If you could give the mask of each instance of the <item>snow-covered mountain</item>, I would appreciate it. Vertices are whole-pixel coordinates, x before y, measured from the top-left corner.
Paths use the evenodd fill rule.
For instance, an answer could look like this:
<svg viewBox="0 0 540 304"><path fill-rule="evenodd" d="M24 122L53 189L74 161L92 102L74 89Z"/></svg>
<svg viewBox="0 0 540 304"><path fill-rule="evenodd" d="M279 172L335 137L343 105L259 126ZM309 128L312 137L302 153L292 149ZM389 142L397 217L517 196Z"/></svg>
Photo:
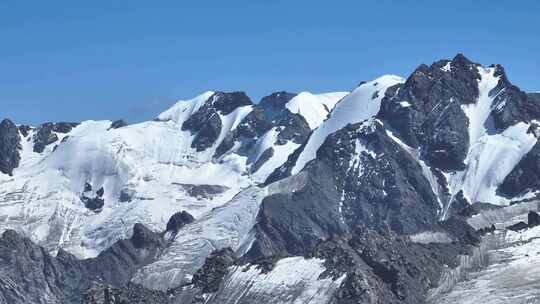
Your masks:
<svg viewBox="0 0 540 304"><path fill-rule="evenodd" d="M323 94L276 92L255 103L243 92L206 92L190 100L179 101L152 121L129 125L122 121L98 121L46 123L36 126L19 125L5 118L0 124L0 268L0 303L135 303L416 303L454 299L458 291L464 292L455 273L475 270L464 266L464 262L480 267L490 263L471 263L478 254L489 255L486 244L524 214L538 209L535 203L540 190L540 94L525 93L511 83L501 65L481 66L459 54L455 58L419 66L407 79L388 74L361 84L350 92L335 92ZM531 220L520 229L513 233L535 233Z"/></svg>

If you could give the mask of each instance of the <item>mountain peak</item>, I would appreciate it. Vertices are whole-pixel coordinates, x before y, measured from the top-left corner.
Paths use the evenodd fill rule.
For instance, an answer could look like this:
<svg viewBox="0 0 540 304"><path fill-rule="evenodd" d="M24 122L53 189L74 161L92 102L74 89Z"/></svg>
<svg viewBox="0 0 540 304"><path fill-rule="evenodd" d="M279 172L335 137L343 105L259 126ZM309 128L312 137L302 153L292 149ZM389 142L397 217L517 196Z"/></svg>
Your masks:
<svg viewBox="0 0 540 304"><path fill-rule="evenodd" d="M258 105L264 109L267 110L279 110L284 109L285 105L293 98L298 94L284 91L278 91L266 96L262 98Z"/></svg>
<svg viewBox="0 0 540 304"><path fill-rule="evenodd" d="M470 60L464 55L462 53L458 53L452 60L452 64L463 66L478 65Z"/></svg>

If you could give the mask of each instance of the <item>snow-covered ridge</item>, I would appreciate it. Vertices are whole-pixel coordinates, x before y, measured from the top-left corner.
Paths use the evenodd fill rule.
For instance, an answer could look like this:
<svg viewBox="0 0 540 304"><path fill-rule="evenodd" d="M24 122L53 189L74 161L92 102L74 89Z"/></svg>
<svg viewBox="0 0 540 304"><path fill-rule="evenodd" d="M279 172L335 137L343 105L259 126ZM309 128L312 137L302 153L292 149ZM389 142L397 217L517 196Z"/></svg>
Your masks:
<svg viewBox="0 0 540 304"><path fill-rule="evenodd" d="M380 108L382 98L388 88L397 84L404 82L404 79L398 76L390 75L384 75L372 81L364 83L349 94L342 98L336 105L329 118L325 121L313 132L296 162L291 172L292 174L296 174L304 167L306 163L315 158L317 150L323 143L327 136L335 132L349 124L357 123L373 117L377 114Z"/></svg>
<svg viewBox="0 0 540 304"><path fill-rule="evenodd" d="M182 123L187 120L190 116L199 110L199 108L215 93L212 91L208 91L202 94L201 94L194 98L189 100L180 100L175 103L172 107L158 115L158 119L164 121L171 120L177 123Z"/></svg>
<svg viewBox="0 0 540 304"><path fill-rule="evenodd" d="M347 92L338 92L318 94L314 94L307 92L301 92L286 104L286 108L293 113L302 115L306 120L311 129L315 129L325 120L336 104L336 103L349 93Z"/></svg>
<svg viewBox="0 0 540 304"><path fill-rule="evenodd" d="M273 147L274 155L252 176L246 174L249 169L246 157L231 153L224 156L217 161L212 158L216 149L228 134L233 131L252 110L253 105L241 106L225 115L218 112L222 126L218 137L209 149L198 152L192 145L195 134L182 130L182 125L214 96L215 92L209 91L189 100L180 100L167 110L158 115L157 120L127 126L116 129L111 128L111 121L85 121L65 134L58 134L59 140L55 143L47 146L42 153L33 153L32 130L22 141L21 159L20 166L14 170L14 176L0 175L0 233L6 229L15 229L30 237L35 242L54 253L61 247L81 258L94 257L119 239L128 237L134 223L142 223L157 231L162 231L170 216L179 211L187 211L196 218L201 218L211 210L226 203L244 188L265 180L268 174L285 162L288 156L299 145L292 142L276 146L277 130L273 129L257 140L256 159L268 148ZM320 123L337 102L346 93L331 93L315 95L306 92L301 95L314 98L314 105L301 97L288 105L313 123ZM105 204L101 212L96 213L86 208L80 197L87 182L96 190L103 187ZM193 197L184 185L221 185L226 191L207 198Z"/></svg>

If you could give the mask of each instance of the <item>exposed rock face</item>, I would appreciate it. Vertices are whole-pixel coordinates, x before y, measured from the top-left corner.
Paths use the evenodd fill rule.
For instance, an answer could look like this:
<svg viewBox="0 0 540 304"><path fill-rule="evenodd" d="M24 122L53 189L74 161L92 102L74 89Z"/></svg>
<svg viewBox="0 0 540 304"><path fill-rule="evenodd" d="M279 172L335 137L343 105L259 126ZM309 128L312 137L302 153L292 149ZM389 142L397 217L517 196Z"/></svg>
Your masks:
<svg viewBox="0 0 540 304"><path fill-rule="evenodd" d="M19 131L23 137L27 137L29 133L32 129L33 128L27 125L21 125L18 127Z"/></svg>
<svg viewBox="0 0 540 304"><path fill-rule="evenodd" d="M141 249L144 248L146 249L151 248L156 248L161 246L163 242L159 234L156 233L147 228L142 224L136 224L133 228L133 234L131 238L131 242L135 248Z"/></svg>
<svg viewBox="0 0 540 304"><path fill-rule="evenodd" d="M221 250L213 252L206 260L204 265L193 277L192 283L204 293L210 293L218 291L223 278L227 273L229 267L235 262L234 253L229 247Z"/></svg>
<svg viewBox="0 0 540 304"><path fill-rule="evenodd" d="M323 258L327 261L330 276L337 278L346 273L346 277L331 303L422 303L427 290L436 286L444 264L457 266L457 255L466 253L480 241L478 233L463 221L452 218L442 223L438 222L439 207L436 197L417 160L388 134L381 122L370 123L350 125L328 137L317 153L317 158L309 163L303 170L307 177L304 186L289 194L274 194L263 200L255 228L256 238L244 259L252 263L267 265L266 261L281 257L300 255ZM409 242L398 234L409 234L431 229L445 231L454 242L450 244L418 244Z"/></svg>
<svg viewBox="0 0 540 304"><path fill-rule="evenodd" d="M127 126L128 124L124 120L120 119L121 120L116 120L111 123L110 129L116 129Z"/></svg>
<svg viewBox="0 0 540 304"><path fill-rule="evenodd" d="M398 233L412 233L433 227L437 222L438 206L432 190L416 160L389 137L382 125L376 122L373 126L352 125L329 136L317 154L317 159L309 164L306 168L307 181L304 187L290 194L278 194L267 197L263 200L256 227L258 235L248 254L258 257L300 255L313 249L318 242L332 235L344 233L355 227L367 226L373 229L383 231L389 228ZM358 145L366 147L363 151L356 150ZM356 153L360 154L358 159L352 159Z"/></svg>
<svg viewBox="0 0 540 304"><path fill-rule="evenodd" d="M135 191L132 189L123 189L120 191L119 202L130 202L135 194Z"/></svg>
<svg viewBox="0 0 540 304"><path fill-rule="evenodd" d="M265 150L253 165L251 169L253 171L251 172L256 172L260 167L273 156L274 156L274 150L273 148L269 148Z"/></svg>
<svg viewBox="0 0 540 304"><path fill-rule="evenodd" d="M254 106L253 111L249 113L239 125L237 129L237 134L235 134L235 139L244 138L254 138L259 137L276 125L279 120L282 120L283 116L288 111L284 106L298 94L281 91L283 92L276 92L262 98L260 102Z"/></svg>
<svg viewBox="0 0 540 304"><path fill-rule="evenodd" d="M18 129L14 123L7 119L4 119L0 124L0 172L5 174L12 175L14 169L19 166L20 158L19 150L21 149L20 141L21 139L19 134Z"/></svg>
<svg viewBox="0 0 540 304"><path fill-rule="evenodd" d="M85 277L84 267L67 253L60 251L56 258L49 255L44 249L33 244L29 239L22 237L14 231L6 230L0 240L0 281L4 282L0 286L0 302L17 304L21 303L73 303L89 283Z"/></svg>
<svg viewBox="0 0 540 304"><path fill-rule="evenodd" d="M266 111L260 105L256 105L253 110L253 111L249 113L239 125L237 128L235 136L236 138L232 138L230 139L247 138L253 138L262 136L266 132L272 128L274 124L268 119Z"/></svg>
<svg viewBox="0 0 540 304"><path fill-rule="evenodd" d="M45 123L38 127L36 132L33 137L34 143L33 151L37 153L42 153L47 145L54 143L58 140L58 136L53 132L54 124L52 123Z"/></svg>
<svg viewBox="0 0 540 304"><path fill-rule="evenodd" d="M114 244L95 258L83 261L84 265L88 271L113 286L124 286L139 268L146 265L155 259L155 258L165 247L165 243L160 234L152 231L141 224L135 224L133 228L133 234L131 238L127 240L120 240Z"/></svg>
<svg viewBox="0 0 540 304"><path fill-rule="evenodd" d="M121 240L94 259L78 260L67 252L60 250L55 258L48 254L44 248L37 246L28 239L11 230L5 231L0 239L0 282L0 302L16 304L41 303L45 304L58 303L81 303L83 296L90 287L98 281L103 282L108 285L122 287L121 293L132 294L133 299L143 299L143 302L128 302L132 303L156 303L148 300L157 298L162 299L165 295L160 297L162 293L149 291L141 287L134 291L132 285L124 288L136 270L153 260L165 246L160 234L151 231L142 225L134 225L133 237L128 240ZM110 301L96 303L126 303ZM86 297L89 303L93 303L90 297Z"/></svg>
<svg viewBox="0 0 540 304"><path fill-rule="evenodd" d="M364 225L381 229L390 229L398 233L413 233L432 227L438 220L439 207L437 199L418 162L406 151L392 139L388 135L386 131L380 123L376 122L367 126L355 125L344 128L328 138L317 153L317 158L326 163L331 165L336 181L343 193L343 203L342 214L348 226ZM353 159L354 154L359 154L359 159Z"/></svg>
<svg viewBox="0 0 540 304"><path fill-rule="evenodd" d="M506 229L516 232L518 232L520 231L528 228L528 224L522 221L519 222L510 226L506 227Z"/></svg>
<svg viewBox="0 0 540 304"><path fill-rule="evenodd" d="M455 264L457 260L446 260L437 246L410 243L391 234L380 234L367 229L363 229L350 238L340 239L331 239L320 244L312 255L326 259L327 268L333 270L328 274L337 278L343 274L348 274L335 295L332 303L422 303L427 290L435 285L439 278L442 267L442 261Z"/></svg>
<svg viewBox="0 0 540 304"><path fill-rule="evenodd" d="M95 192L94 192L92 187L89 183L85 183L83 192L80 197L81 201L84 203L85 207L97 213L101 212L104 205L105 201L103 197L104 193L104 188L102 187Z"/></svg>
<svg viewBox="0 0 540 304"><path fill-rule="evenodd" d="M238 147L235 152L240 155L247 156L251 155L256 145L257 140L261 138L265 133L273 129L278 133L274 144L280 145L284 145L289 142L297 144L301 144L305 142L311 133L311 129L305 118L301 115L291 112L286 108L286 104L298 94L284 92L277 92L262 98L259 104L254 105L253 110L245 117L234 131L228 135L217 149L214 157L219 158L234 147ZM264 165L264 163L274 155L273 149L268 149L257 159L248 159L248 163L252 163L250 172L255 172Z"/></svg>
<svg viewBox="0 0 540 304"><path fill-rule="evenodd" d="M144 288L144 287L133 284L129 284L124 288L118 288L97 284L85 292L82 302L82 304L153 304L158 303L163 304L176 303L180 304L184 302L177 302L172 299L170 294L166 292L149 290Z"/></svg>
<svg viewBox="0 0 540 304"><path fill-rule="evenodd" d="M192 148L195 148L198 152L203 151L212 146L218 138L221 132L222 124L219 114L223 115L227 115L231 113L240 106L252 105L252 103L248 96L243 92L234 92L228 93L220 92L216 92L199 110L183 123L182 130L187 130L196 135L192 143Z"/></svg>
<svg viewBox="0 0 540 304"><path fill-rule="evenodd" d="M537 213L533 211L529 211L528 216L528 225L530 228L533 227L540 225L540 215Z"/></svg>
<svg viewBox="0 0 540 304"><path fill-rule="evenodd" d="M514 197L540 187L540 141L535 144L531 150L506 177L498 189L500 193L509 197Z"/></svg>
<svg viewBox="0 0 540 304"><path fill-rule="evenodd" d="M192 184L172 183L178 185L187 190L188 194L193 197L198 198L204 198L208 199L216 196L217 195L221 194L229 189L228 187L221 185L214 185L202 184L196 185Z"/></svg>
<svg viewBox="0 0 540 304"><path fill-rule="evenodd" d="M176 233L183 227L188 224L193 223L194 219L192 215L185 211L181 211L174 214L169 220L166 227L166 231L170 231L174 233Z"/></svg>
<svg viewBox="0 0 540 304"><path fill-rule="evenodd" d="M264 111L271 121L275 116L279 115L282 110L284 109L286 104L293 98L298 94L282 91L278 92L275 92L269 95L262 98L259 104L260 108L264 109Z"/></svg>
<svg viewBox="0 0 540 304"><path fill-rule="evenodd" d="M512 85L508 79L503 67L497 64L495 76L500 76L499 82L495 90L497 94L494 101L494 106L491 114L493 118L495 127L499 130L503 130L519 122L530 122L531 120L540 118L540 99L534 94L530 94L528 95L516 86Z"/></svg>
<svg viewBox="0 0 540 304"><path fill-rule="evenodd" d="M287 141L291 141L298 144L304 143L310 135L311 130L305 119L300 115L287 112L282 119L278 121L277 125L280 131L277 142L280 145L284 145Z"/></svg>
<svg viewBox="0 0 540 304"><path fill-rule="evenodd" d="M217 92L210 98L211 102L204 104L212 107L222 115L227 115L231 113L238 108L244 106L252 105L253 104L250 98L243 92L232 92L228 93L224 92Z"/></svg>
<svg viewBox="0 0 540 304"><path fill-rule="evenodd" d="M407 144L414 147L423 147L425 158L435 166L447 170L463 169L465 159L469 144L468 119L461 109L461 105L475 103L479 95L478 86L479 74L476 68L478 65L459 54L451 61L444 60L436 62L430 66L421 65L394 94L390 94L384 98L378 116L394 129Z"/></svg>
<svg viewBox="0 0 540 304"><path fill-rule="evenodd" d="M248 155L253 147L257 139L273 128L279 126L283 129L288 117L294 115L285 108L286 103L290 101L296 94L284 92L277 92L262 98L259 104L254 105L253 110L243 119L235 130L225 138L225 139L217 149L214 157L218 158L234 147L235 142L241 143L238 153L242 155ZM257 169L264 163L260 162ZM308 123L304 121L305 127Z"/></svg>
<svg viewBox="0 0 540 304"><path fill-rule="evenodd" d="M52 130L59 133L68 133L74 128L79 125L79 123L71 122L56 122L58 123L54 123L53 126Z"/></svg>
<svg viewBox="0 0 540 304"><path fill-rule="evenodd" d="M34 143L33 151L37 153L42 153L47 145L51 144L55 142L59 139L57 134L54 132L61 133L69 133L72 129L78 125L78 123L66 122L62 122L54 123L48 122L39 126L36 130L36 132L33 137Z"/></svg>

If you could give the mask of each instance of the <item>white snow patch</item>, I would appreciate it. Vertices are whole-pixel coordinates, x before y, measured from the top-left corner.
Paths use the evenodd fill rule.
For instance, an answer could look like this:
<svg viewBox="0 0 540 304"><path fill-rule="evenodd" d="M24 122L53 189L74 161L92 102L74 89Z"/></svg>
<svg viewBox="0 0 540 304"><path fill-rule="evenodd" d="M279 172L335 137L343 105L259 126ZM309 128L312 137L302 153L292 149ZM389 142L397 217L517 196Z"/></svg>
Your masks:
<svg viewBox="0 0 540 304"><path fill-rule="evenodd" d="M327 117L338 101L348 94L348 92L335 92L316 95L308 92L301 92L289 101L285 106L291 112L303 116L306 120L311 129L317 128Z"/></svg>
<svg viewBox="0 0 540 304"><path fill-rule="evenodd" d="M452 239L449 237L447 233L443 232L435 232L430 231L426 232L423 232L415 234L410 236L411 241L417 243L425 244L434 243L451 243Z"/></svg>
<svg viewBox="0 0 540 304"><path fill-rule="evenodd" d="M230 268L231 274L227 276L223 284L223 289L209 299L209 303L233 304L239 301L249 302L256 301L260 303L277 304L319 304L328 303L332 296L346 276L344 275L334 281L331 277L320 278L326 269L324 265L324 260L315 258L309 260L302 257L290 257L279 260L270 272L264 273L254 265L236 266Z"/></svg>
<svg viewBox="0 0 540 304"><path fill-rule="evenodd" d="M402 101L399 103L401 107L411 107L411 104L409 102L405 101Z"/></svg>
<svg viewBox="0 0 540 304"><path fill-rule="evenodd" d="M445 72L450 72L451 70L451 61L448 61L446 65L441 68L442 71Z"/></svg>

